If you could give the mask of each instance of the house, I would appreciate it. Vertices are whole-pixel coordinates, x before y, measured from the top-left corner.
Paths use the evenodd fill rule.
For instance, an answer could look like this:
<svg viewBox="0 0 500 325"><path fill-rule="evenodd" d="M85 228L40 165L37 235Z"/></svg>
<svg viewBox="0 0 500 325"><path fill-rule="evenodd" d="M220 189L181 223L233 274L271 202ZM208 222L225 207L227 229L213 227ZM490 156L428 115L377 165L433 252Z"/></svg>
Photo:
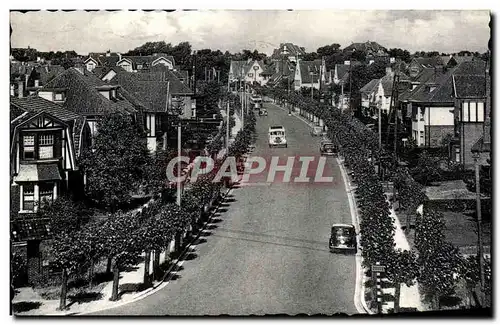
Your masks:
<svg viewBox="0 0 500 325"><path fill-rule="evenodd" d="M89 57L83 62L85 65L87 70L92 72L96 67L109 66L116 66L117 62L121 60L121 54L119 53L112 52L109 50L105 53L89 53Z"/></svg>
<svg viewBox="0 0 500 325"><path fill-rule="evenodd" d="M79 190L83 189L81 176L78 170L78 158L83 149L89 145L90 130L85 122L85 117L65 109L60 105L40 97L34 96L20 98L10 97L11 113L11 195L12 202L11 209L12 238L17 241L40 239L48 234L45 227L40 228L40 223L36 220L32 220L40 205L53 201L62 193L70 191L74 194L80 194Z"/></svg>
<svg viewBox="0 0 500 325"><path fill-rule="evenodd" d="M460 164L465 168L472 168L474 164L474 159L471 151L482 152L488 152L491 148L490 122L491 106L491 93L487 94L487 88L490 88L490 77L486 70L486 62L477 60L475 61L465 61L458 65L451 78L452 92L454 99L454 116L455 120L454 139L451 145L451 155L452 160Z"/></svg>
<svg viewBox="0 0 500 325"><path fill-rule="evenodd" d="M265 68L264 62L250 59L244 61L238 61L232 60L230 64L229 77L229 82L233 83L242 81L249 84L257 83L262 86L266 84L269 79L268 74L263 75Z"/></svg>
<svg viewBox="0 0 500 325"><path fill-rule="evenodd" d="M46 84L43 88L38 91L38 96L59 104L66 109L86 117L86 122L90 128L93 137L96 133L96 124L98 119L108 113L120 113L128 115L136 122L142 118L140 109L127 99L124 96L119 86L107 84L82 66L74 68L69 68Z"/></svg>
<svg viewBox="0 0 500 325"><path fill-rule="evenodd" d="M379 86L380 79L373 79L365 85L360 89L361 99L361 104L364 115L369 116L374 116L376 113L374 107L376 103L376 96L375 94L378 89L378 84Z"/></svg>
<svg viewBox="0 0 500 325"><path fill-rule="evenodd" d="M335 66L332 74L333 74L331 78L333 83L336 85L338 85L342 83L346 84L348 82L350 69L352 68L350 62L351 61L345 61L344 64L335 64Z"/></svg>
<svg viewBox="0 0 500 325"><path fill-rule="evenodd" d="M130 72L135 72L139 71L148 70L152 67L156 65L163 65L169 68L169 70L175 70L175 62L173 56L160 53L156 53L152 55L142 56L122 56L120 60L116 64L117 66L122 67L125 71Z"/></svg>
<svg viewBox="0 0 500 325"><path fill-rule="evenodd" d="M302 56L306 54L305 49L304 47L300 47L292 43L281 43L279 47L279 48L274 50L272 56L271 54L271 59L274 61L280 61L284 59L289 61L290 62L297 62Z"/></svg>
<svg viewBox="0 0 500 325"><path fill-rule="evenodd" d="M326 68L324 60L320 60L308 61L299 60L296 65L294 79L294 89L299 90L304 87L307 88L314 88L319 90L321 87L321 83L325 84L326 78Z"/></svg>
<svg viewBox="0 0 500 325"><path fill-rule="evenodd" d="M108 81L111 84L119 86L124 90L124 96L132 101L137 100L136 105L141 107L144 117L144 127L147 133L147 139L148 147L152 152L156 151L159 141L163 141L163 137L169 126L169 116L178 116L184 120L189 120L194 116L195 112L196 102L194 98L194 92L185 84L178 79L175 73L164 67L162 71L127 72L120 68L117 69L110 69L108 74L104 74L101 78Z"/></svg>
<svg viewBox="0 0 500 325"><path fill-rule="evenodd" d="M432 57L416 57L412 59L408 66L408 75L412 78L416 78L423 70L428 69L441 69L448 65L449 60L445 60L440 56L436 56Z"/></svg>
<svg viewBox="0 0 500 325"><path fill-rule="evenodd" d="M30 95L35 93L51 80L61 73L65 71L64 67L57 65L45 65L41 66L36 66L31 72L28 78L26 90Z"/></svg>
<svg viewBox="0 0 500 325"><path fill-rule="evenodd" d="M267 84L272 87L276 87L278 85L284 80L291 80L291 78L294 74L294 67L290 62L285 60L275 61L263 72L271 74Z"/></svg>

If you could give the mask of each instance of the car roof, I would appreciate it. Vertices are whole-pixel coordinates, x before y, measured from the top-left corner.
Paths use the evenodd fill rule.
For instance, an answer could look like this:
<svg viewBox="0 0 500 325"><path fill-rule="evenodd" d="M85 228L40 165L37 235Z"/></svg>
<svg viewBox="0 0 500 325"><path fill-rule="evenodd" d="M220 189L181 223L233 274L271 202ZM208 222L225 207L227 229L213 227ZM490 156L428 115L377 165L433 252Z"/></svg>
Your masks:
<svg viewBox="0 0 500 325"><path fill-rule="evenodd" d="M334 224L333 223L332 228L354 228L354 225L350 224L344 224L336 223L338 224Z"/></svg>
<svg viewBox="0 0 500 325"><path fill-rule="evenodd" d="M270 126L269 130L270 129L271 130L275 130L284 129L284 127L282 126Z"/></svg>

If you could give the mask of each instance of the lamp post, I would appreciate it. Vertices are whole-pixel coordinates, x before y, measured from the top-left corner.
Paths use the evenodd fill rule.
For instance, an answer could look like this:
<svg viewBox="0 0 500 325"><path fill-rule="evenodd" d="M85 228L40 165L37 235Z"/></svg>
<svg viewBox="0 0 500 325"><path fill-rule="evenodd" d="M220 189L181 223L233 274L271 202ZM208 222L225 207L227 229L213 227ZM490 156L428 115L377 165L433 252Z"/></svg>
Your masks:
<svg viewBox="0 0 500 325"><path fill-rule="evenodd" d="M485 280L483 248L482 231L482 222L481 205L480 182L480 167L479 163L480 153L479 151L472 151L473 156L475 168L475 176L476 198L476 206L477 222L478 244L479 272L480 270L480 285L481 291L480 296L481 304L484 304L484 300Z"/></svg>
<svg viewBox="0 0 500 325"><path fill-rule="evenodd" d="M260 68L257 66L255 66L253 67L254 71L254 84L256 81L257 70Z"/></svg>

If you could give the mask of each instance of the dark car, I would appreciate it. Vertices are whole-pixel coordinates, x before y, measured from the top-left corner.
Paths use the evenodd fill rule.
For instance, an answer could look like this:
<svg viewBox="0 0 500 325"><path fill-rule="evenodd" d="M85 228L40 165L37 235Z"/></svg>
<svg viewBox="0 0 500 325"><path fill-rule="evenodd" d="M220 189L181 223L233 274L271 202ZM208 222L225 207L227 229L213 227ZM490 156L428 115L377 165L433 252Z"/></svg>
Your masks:
<svg viewBox="0 0 500 325"><path fill-rule="evenodd" d="M263 108L262 107L259 111L259 116L267 116L268 114L267 109Z"/></svg>
<svg viewBox="0 0 500 325"><path fill-rule="evenodd" d="M331 234L329 242L329 248L332 253L339 252L357 252L357 246L356 231L354 225L344 224L333 224L331 230Z"/></svg>
<svg viewBox="0 0 500 325"><path fill-rule="evenodd" d="M327 141L322 141L320 144L320 151L321 155L327 155L334 156L338 154L338 148L333 142Z"/></svg>

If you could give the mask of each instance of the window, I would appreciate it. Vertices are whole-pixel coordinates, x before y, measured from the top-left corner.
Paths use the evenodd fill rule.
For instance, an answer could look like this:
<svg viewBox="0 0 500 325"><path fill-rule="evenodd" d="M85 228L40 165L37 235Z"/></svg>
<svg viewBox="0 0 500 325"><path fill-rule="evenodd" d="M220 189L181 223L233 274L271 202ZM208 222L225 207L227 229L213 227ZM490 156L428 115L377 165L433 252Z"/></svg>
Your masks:
<svg viewBox="0 0 500 325"><path fill-rule="evenodd" d="M63 94L61 93L55 93L54 96L54 101L63 101Z"/></svg>
<svg viewBox="0 0 500 325"><path fill-rule="evenodd" d="M23 185L23 210L26 211L34 211L35 203L34 189L34 185L32 184L25 184L27 185Z"/></svg>
<svg viewBox="0 0 500 325"><path fill-rule="evenodd" d="M476 102L470 102L469 105L469 121L471 122L475 122L477 121L476 116Z"/></svg>
<svg viewBox="0 0 500 325"><path fill-rule="evenodd" d="M478 102L477 105L477 122L484 122L484 103L482 102Z"/></svg>
<svg viewBox="0 0 500 325"><path fill-rule="evenodd" d="M462 121L465 122L469 122L469 103L467 102L463 102L462 111Z"/></svg>
<svg viewBox="0 0 500 325"><path fill-rule="evenodd" d="M425 131L420 131L420 145L423 145L425 141L424 132Z"/></svg>
<svg viewBox="0 0 500 325"><path fill-rule="evenodd" d="M458 162L459 164L460 160L460 147L455 146L454 148L455 162Z"/></svg>
<svg viewBox="0 0 500 325"><path fill-rule="evenodd" d="M42 206L46 204L50 204L53 203L54 185L53 183L41 183L39 186L39 193L41 207Z"/></svg>
<svg viewBox="0 0 500 325"><path fill-rule="evenodd" d="M34 160L35 158L35 136L33 135L24 135L23 138L23 158L26 160Z"/></svg>
<svg viewBox="0 0 500 325"><path fill-rule="evenodd" d="M38 144L39 144L38 152L39 156L38 158L41 159L52 159L54 156L54 135L50 134L48 135L40 135Z"/></svg>
<svg viewBox="0 0 500 325"><path fill-rule="evenodd" d="M248 73L248 77L253 77L253 73Z"/></svg>

